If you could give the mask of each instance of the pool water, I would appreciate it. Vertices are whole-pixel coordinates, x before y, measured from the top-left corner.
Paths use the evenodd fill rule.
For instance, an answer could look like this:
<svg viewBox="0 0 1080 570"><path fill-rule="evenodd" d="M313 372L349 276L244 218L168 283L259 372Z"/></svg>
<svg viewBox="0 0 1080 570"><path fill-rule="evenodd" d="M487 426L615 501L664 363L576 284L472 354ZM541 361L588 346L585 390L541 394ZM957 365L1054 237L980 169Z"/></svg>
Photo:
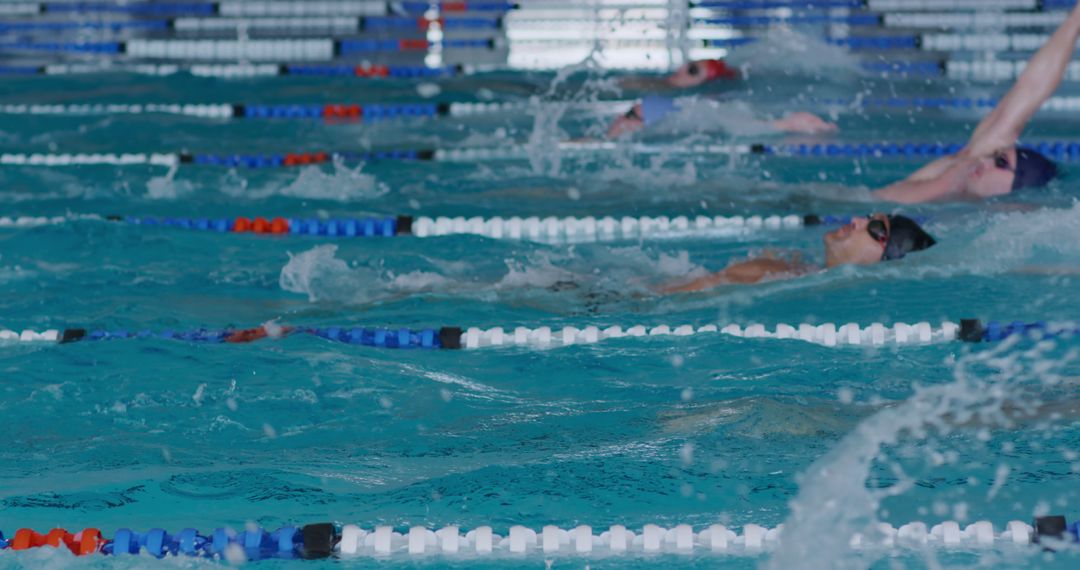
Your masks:
<svg viewBox="0 0 1080 570"><path fill-rule="evenodd" d="M879 348L841 348L713 335L629 338L557 349L495 348L472 351L379 350L302 335L237 345L153 339L65 344L6 344L1 350L0 528L10 535L17 528L166 528L339 523L437 527L588 526L777 525L789 519L791 500L828 497L858 518L810 522L791 536L821 544L868 511L888 523L991 520L999 532L1007 521L1054 513L1076 518L1080 464L1075 340L973 346L957 343ZM925 217L940 246L886 266L838 269L795 280L666 297L654 287L765 250L802 250L809 262L824 263L820 228L689 239L553 244L476 237L353 239L218 233L87 220L0 231L0 323L4 328L142 330L254 327L270 321L296 326L470 327L917 322L969 318L1033 321L1075 318L1080 228L1075 177L1067 175L1048 190L977 204L926 205L902 210ZM584 71L558 83L551 74L504 72L431 82L276 78L231 81L127 75L20 78L0 83L0 103L131 102L373 102L489 100L532 102L528 112L362 124L285 120L220 121L161 115L88 117L0 116L0 150L7 152L169 152L260 153L399 148L463 149L532 144L532 161L380 161L262 170L182 164L175 172L152 166L11 167L0 169L0 215L245 216L320 218L368 215L520 216L858 214L881 208L866 192L917 168L917 160L649 154L620 150L561 155L556 141L602 133L611 113L576 108L565 101L638 96L612 90L605 74ZM819 99L860 93L905 96L997 94L1001 88L867 76L847 67L816 69L808 65L697 91L690 97L717 101L715 119L681 114L636 138L670 149L698 142L962 142L979 115L975 111L867 109L820 104ZM907 550L894 557L819 549L804 567L956 567L1075 566L1077 554L1017 550ZM770 557L701 555L554 557L555 567L755 567ZM751 119L799 109L825 114L841 126L837 136L787 137L759 132ZM0 566L148 567L149 558L76 558L64 552L0 553ZM425 567L542 566L541 558L450 559L394 560ZM1069 138L1074 127L1060 112L1037 115L1027 134L1033 141ZM819 478L815 462L853 456L866 472ZM321 564L366 567L386 562L360 557ZM886 419L895 411L921 419L914 428ZM865 449L854 442L871 431L881 442ZM277 561L266 566L314 567L321 563ZM864 488L883 493L878 504L866 504ZM215 562L173 558L168 564L211 565Z"/></svg>

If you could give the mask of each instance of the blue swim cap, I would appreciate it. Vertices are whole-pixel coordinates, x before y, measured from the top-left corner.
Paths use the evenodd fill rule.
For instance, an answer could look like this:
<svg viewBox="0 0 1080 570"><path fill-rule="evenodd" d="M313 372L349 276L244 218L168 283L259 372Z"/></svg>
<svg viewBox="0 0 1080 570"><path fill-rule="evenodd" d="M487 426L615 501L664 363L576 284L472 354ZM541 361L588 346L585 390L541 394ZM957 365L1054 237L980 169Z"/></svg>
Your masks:
<svg viewBox="0 0 1080 570"><path fill-rule="evenodd" d="M1024 188L1044 186L1057 176L1058 170L1055 164L1040 153L1034 150L1017 146L1015 151L1017 156L1012 190Z"/></svg>
<svg viewBox="0 0 1080 570"><path fill-rule="evenodd" d="M936 240L921 228L919 224L910 218L899 215L891 215L887 217L889 221L889 236L882 257L883 261L903 258L907 253L924 250L936 244Z"/></svg>
<svg viewBox="0 0 1080 570"><path fill-rule="evenodd" d="M642 109L642 120L646 126L653 124L672 112L675 108L674 100L670 98L657 96L649 96L642 99L641 105Z"/></svg>

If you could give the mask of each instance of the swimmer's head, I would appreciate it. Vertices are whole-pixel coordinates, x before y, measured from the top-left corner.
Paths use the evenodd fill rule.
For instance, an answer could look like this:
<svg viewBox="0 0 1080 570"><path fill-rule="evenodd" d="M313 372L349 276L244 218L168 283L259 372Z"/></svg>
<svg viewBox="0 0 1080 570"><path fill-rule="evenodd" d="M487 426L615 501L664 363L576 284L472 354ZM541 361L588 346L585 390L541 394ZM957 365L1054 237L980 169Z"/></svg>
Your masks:
<svg viewBox="0 0 1080 570"><path fill-rule="evenodd" d="M683 65L667 77L667 82L671 87L680 88L690 88L719 79L738 79L738 72L721 60L695 60Z"/></svg>
<svg viewBox="0 0 1080 570"><path fill-rule="evenodd" d="M967 194L984 198L1003 195L1019 189L1040 187L1044 186L1057 176L1057 168L1055 164L1040 153L1031 149L1019 147L1007 147L994 152L991 156L982 158L964 187Z"/></svg>
<svg viewBox="0 0 1080 570"><path fill-rule="evenodd" d="M677 108L674 100L667 97L649 96L644 98L641 102L634 105L629 111L615 119L608 129L607 137L612 139L638 131L661 120Z"/></svg>
<svg viewBox="0 0 1080 570"><path fill-rule="evenodd" d="M866 265L903 258L907 253L927 249L937 242L913 220L904 216L876 214L868 217L855 217L850 223L828 233L824 237L826 252L826 263L829 267L848 264Z"/></svg>
<svg viewBox="0 0 1080 570"><path fill-rule="evenodd" d="M1033 188L1045 186L1059 174L1056 164L1040 153L1029 148L1016 147L1015 152L1016 156L1014 180L1011 189Z"/></svg>

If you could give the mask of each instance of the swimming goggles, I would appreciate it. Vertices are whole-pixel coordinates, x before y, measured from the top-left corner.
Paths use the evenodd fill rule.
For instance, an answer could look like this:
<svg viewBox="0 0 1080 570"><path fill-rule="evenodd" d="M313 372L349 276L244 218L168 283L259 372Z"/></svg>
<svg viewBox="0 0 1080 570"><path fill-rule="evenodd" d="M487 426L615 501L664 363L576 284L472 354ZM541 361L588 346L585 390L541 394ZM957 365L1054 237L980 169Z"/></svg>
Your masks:
<svg viewBox="0 0 1080 570"><path fill-rule="evenodd" d="M871 237L880 243L884 244L888 242L889 236L889 231L887 223L884 220L868 216L869 220L866 227L867 231Z"/></svg>
<svg viewBox="0 0 1080 570"><path fill-rule="evenodd" d="M993 153L994 166L1000 169L1015 173L1015 169L1009 163L1007 155L1002 149Z"/></svg>

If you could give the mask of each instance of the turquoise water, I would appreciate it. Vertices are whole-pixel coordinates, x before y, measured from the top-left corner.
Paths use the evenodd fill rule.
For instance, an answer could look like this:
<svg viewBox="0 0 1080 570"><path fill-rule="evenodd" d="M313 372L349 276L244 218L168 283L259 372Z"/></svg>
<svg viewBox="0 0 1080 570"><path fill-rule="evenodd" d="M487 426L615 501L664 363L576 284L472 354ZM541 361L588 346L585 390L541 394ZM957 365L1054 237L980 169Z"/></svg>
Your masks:
<svg viewBox="0 0 1080 570"><path fill-rule="evenodd" d="M1068 338L1036 352L1030 340L1002 348L954 344L878 349L825 348L793 341L744 340L719 336L641 338L551 350L387 351L298 336L246 345L197 344L151 339L63 345L4 345L0 351L0 409L6 444L0 447L0 529L66 527L199 529L322 522L440 527L576 526L710 524L775 526L785 521L808 468L880 414L937 387L1001 396L923 413L946 428L902 432L876 452L862 486L900 488L875 511L889 523L992 520L1000 533L1005 522L1050 512L1079 517L1075 341ZM823 262L819 228L714 239L555 245L461 237L338 240L207 233L87 221L0 232L0 325L6 328L182 329L255 326L268 321L307 326L524 326L956 321L968 317L1011 321L1073 318L1080 286L1073 275L1030 271L1031 266L1074 269L1080 252L1075 180L1068 166L1066 178L1047 191L981 204L928 205L903 210L928 216L939 247L887 266L829 271L794 281L663 297L650 287L764 249L801 249L811 261ZM562 108L569 98L635 96L595 90L595 77L580 74L552 88L552 76L506 73L444 81L433 101L471 101L482 88L494 102L538 99L531 113L333 126L317 121L216 121L158 115L101 117L0 116L0 150L7 152L281 152L326 149L490 147L534 141L537 159L529 162L347 164L264 171L183 165L174 176L157 167L2 168L0 215L114 214L140 216L550 215L849 214L893 207L872 203L866 191L915 168L916 161L636 155L624 152L559 157L553 141L603 132L608 116ZM717 120L681 116L638 137L648 142L962 140L977 115L972 112L827 109L811 99L868 94L997 93L994 89L912 79L887 82L846 70L802 70L699 91L724 102ZM4 80L0 102L401 102L421 100L419 83L284 78L229 82L180 76L159 78L120 75ZM1008 551L916 552L866 563L948 567L1076 564L1075 552L1044 559L1037 549ZM753 132L749 119L796 109L834 114L842 132L832 137L787 138ZM752 567L763 558L702 555L688 557L555 558L557 567ZM1 566L148 566L149 559L77 559L58 552L1 553ZM1028 131L1034 139L1065 138L1075 130L1069 117L1047 112ZM1006 426L988 417L965 418L964 410L1015 410ZM478 562L433 558L410 565L476 567ZM481 563L540 567L536 557ZM324 564L385 565L362 559ZM556 129L536 117L559 117ZM266 566L317 566L274 561Z"/></svg>

